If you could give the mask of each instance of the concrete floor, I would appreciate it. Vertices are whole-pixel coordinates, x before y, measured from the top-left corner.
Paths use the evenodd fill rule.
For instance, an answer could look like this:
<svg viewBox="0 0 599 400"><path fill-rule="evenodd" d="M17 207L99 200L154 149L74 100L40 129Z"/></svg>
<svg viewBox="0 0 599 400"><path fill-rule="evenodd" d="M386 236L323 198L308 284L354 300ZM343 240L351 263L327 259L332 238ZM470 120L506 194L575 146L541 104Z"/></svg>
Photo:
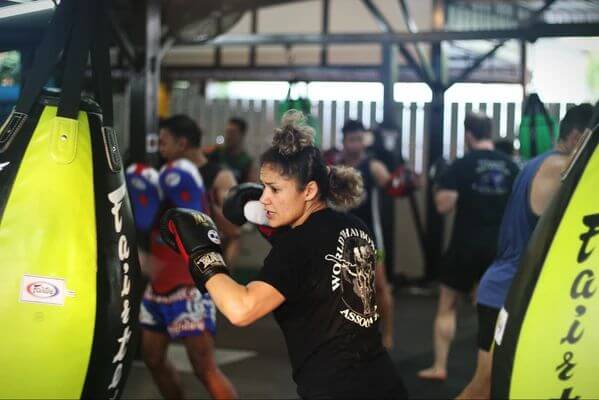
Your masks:
<svg viewBox="0 0 599 400"><path fill-rule="evenodd" d="M476 315L473 305L463 303L459 310L458 325L455 342L450 353L448 379L444 382L420 381L416 376L417 371L430 365L432 361L432 323L436 307L436 296L418 296L400 292L396 297L395 323L396 331L396 346L391 354L408 389L411 398L451 398L458 394L469 380L474 369L476 356ZM271 315L247 328L235 328L223 317L219 318L217 340L217 360L223 372L231 379L242 399L280 399L297 398L282 334ZM146 367L140 362L136 362L129 376L123 399L157 399L161 397ZM169 356L180 372L187 398L209 398L201 383L192 373L183 348L178 344L174 344L169 351Z"/></svg>

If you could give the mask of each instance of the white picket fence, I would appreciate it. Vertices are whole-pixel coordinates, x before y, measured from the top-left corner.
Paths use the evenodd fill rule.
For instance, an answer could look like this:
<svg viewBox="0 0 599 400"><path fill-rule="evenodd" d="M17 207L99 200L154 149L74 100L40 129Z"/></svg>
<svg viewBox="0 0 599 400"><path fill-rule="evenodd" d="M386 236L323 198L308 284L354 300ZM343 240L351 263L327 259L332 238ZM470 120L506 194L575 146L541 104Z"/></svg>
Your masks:
<svg viewBox="0 0 599 400"><path fill-rule="evenodd" d="M275 127L280 101L266 100L211 100L201 97L193 86L186 90L174 90L171 96L170 115L181 113L189 115L196 120L204 132L203 145L211 145L221 141L225 126L230 117L241 117L249 123L246 142L249 153L256 158L268 147ZM445 104L444 115L443 139L444 144L443 155L450 160L465 153L463 122L466 113L472 110L485 111L493 120L495 138L517 139L518 127L521 119L522 105L518 103L484 103L465 102ZM341 145L340 129L347 118L361 119L366 126L373 127L382 120L382 102L342 101L320 101L313 103L311 113L316 119L323 149ZM419 173L427 170L428 138L435 132L429 132L428 123L429 103L395 103L396 119L402 131L402 156ZM407 201L397 200L394 216L384 216L395 218L397 243L395 255L395 270L414 277L421 276L424 268L423 252L417 239L415 227ZM242 242L241 256L238 262L241 266L259 266L266 251L262 240L247 235ZM115 128L122 133L119 137L121 147L125 153L129 143L129 128L128 99L123 96L115 96ZM561 120L570 104L546 104L550 114L557 120ZM418 191L416 197L424 221L425 191ZM446 225L446 237L451 229L451 217Z"/></svg>
<svg viewBox="0 0 599 400"><path fill-rule="evenodd" d="M204 131L203 145L215 144L223 134L227 120L232 117L243 117L248 123L249 129L246 141L249 152L256 157L268 147L274 129L277 125L276 116L281 101L267 100L210 100L193 94L192 90L180 90L172 92L170 114L184 113L195 119ZM523 106L518 103L475 103L467 102L446 104L444 109L443 150L444 157L451 159L464 154L464 136L463 121L466 113L473 110L484 111L493 119L495 138L516 139ZM382 102L342 101L319 101L313 103L311 113L317 120L323 149L342 146L340 131L344 121L350 118L362 120L366 126L375 127L382 119ZM430 103L395 103L396 119L402 131L402 155L418 173L427 169L428 124L430 109ZM570 104L547 104L548 112L557 120L562 118Z"/></svg>

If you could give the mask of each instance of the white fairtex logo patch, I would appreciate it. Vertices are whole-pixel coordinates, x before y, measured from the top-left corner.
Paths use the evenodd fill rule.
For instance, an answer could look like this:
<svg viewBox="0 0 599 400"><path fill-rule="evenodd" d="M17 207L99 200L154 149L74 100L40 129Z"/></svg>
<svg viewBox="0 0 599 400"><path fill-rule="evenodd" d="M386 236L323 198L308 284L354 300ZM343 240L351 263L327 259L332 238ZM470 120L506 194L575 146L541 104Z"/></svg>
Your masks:
<svg viewBox="0 0 599 400"><path fill-rule="evenodd" d="M57 305L63 306L67 296L72 296L75 294L67 290L64 279L29 275L24 275L21 286L20 295L20 301L24 302Z"/></svg>
<svg viewBox="0 0 599 400"><path fill-rule="evenodd" d="M130 250L127 237L123 229L123 221L121 210L125 198L127 194L126 186L123 184L118 188L107 195L112 207L110 211L113 217L113 227L114 231L118 236L117 251L119 260L121 264L122 279L122 283L120 295L121 299L121 311L120 316L123 329L122 334L117 340L118 351L114 355L112 362L113 371L111 381L107 389L109 392L108 398L113 399L117 398L119 394L119 385L121 382L124 367L123 363L128 351L128 345L132 334L130 313L131 307L129 296L131 287L131 281L129 275L129 262Z"/></svg>
<svg viewBox="0 0 599 400"><path fill-rule="evenodd" d="M5 163L0 163L0 171L1 171L11 163L9 162L3 162Z"/></svg>

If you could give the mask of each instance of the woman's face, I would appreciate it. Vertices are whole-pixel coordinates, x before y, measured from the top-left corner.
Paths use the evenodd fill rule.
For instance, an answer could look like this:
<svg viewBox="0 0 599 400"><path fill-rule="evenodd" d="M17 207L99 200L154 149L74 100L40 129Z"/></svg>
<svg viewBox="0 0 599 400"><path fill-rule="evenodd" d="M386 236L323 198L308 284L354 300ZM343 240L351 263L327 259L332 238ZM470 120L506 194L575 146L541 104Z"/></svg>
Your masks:
<svg viewBox="0 0 599 400"><path fill-rule="evenodd" d="M266 210L269 226L275 228L288 225L294 227L301 220L305 213L306 209L306 190L299 191L297 180L286 177L280 174L277 168L273 168L272 164L263 164L260 170L260 179L265 187L260 200Z"/></svg>

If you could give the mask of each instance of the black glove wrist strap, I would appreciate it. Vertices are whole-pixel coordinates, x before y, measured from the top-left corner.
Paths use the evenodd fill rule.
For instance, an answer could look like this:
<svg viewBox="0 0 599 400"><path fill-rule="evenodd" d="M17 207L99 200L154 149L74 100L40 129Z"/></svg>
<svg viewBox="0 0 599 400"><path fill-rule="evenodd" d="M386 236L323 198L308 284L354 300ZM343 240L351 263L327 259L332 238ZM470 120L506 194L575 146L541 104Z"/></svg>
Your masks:
<svg viewBox="0 0 599 400"><path fill-rule="evenodd" d="M196 254L192 254L190 257L190 264L189 266L192 277L201 292L206 292L205 283L214 275L222 273L230 276L230 272L225 263L221 254L217 252L203 252Z"/></svg>

